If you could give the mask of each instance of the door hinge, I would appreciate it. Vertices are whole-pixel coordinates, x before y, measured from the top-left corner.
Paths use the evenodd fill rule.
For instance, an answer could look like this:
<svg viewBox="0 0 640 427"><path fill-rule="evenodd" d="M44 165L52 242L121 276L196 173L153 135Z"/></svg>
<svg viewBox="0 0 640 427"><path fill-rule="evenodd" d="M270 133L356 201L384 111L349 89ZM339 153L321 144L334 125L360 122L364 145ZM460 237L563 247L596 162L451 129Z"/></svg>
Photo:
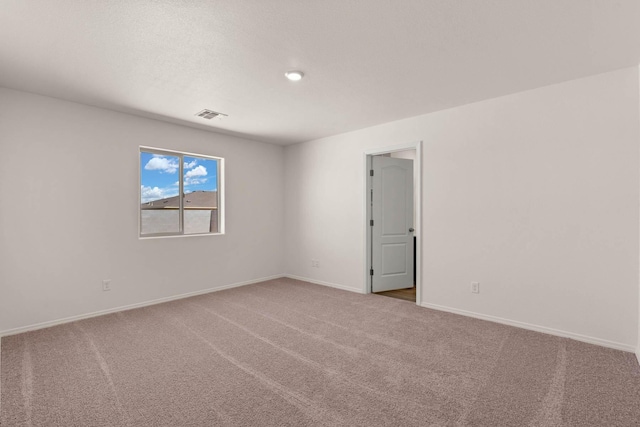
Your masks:
<svg viewBox="0 0 640 427"><path fill-rule="evenodd" d="M374 170L370 170L370 176L374 176Z"/></svg>
<svg viewBox="0 0 640 427"><path fill-rule="evenodd" d="M371 267L370 271L370 275L373 276L374 275L374 271Z"/></svg>
<svg viewBox="0 0 640 427"><path fill-rule="evenodd" d="M374 226L374 220L370 220L370 226Z"/></svg>

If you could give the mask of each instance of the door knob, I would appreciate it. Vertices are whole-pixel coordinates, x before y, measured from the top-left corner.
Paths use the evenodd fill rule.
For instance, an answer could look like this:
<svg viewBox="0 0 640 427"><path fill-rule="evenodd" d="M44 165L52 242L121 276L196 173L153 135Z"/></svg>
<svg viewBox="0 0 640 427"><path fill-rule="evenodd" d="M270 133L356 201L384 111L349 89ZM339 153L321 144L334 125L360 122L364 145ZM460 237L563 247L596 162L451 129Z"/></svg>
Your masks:
<svg viewBox="0 0 640 427"><path fill-rule="evenodd" d="M414 228L409 228L409 232L414 232Z"/></svg>

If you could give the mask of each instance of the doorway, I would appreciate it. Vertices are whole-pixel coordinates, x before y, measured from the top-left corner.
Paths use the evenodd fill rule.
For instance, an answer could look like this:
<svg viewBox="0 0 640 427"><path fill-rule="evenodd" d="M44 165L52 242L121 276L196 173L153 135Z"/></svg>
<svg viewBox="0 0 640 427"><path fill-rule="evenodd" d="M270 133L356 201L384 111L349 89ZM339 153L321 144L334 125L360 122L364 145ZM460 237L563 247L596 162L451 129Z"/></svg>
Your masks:
<svg viewBox="0 0 640 427"><path fill-rule="evenodd" d="M395 146L365 152L365 207L364 211L365 239L365 293L372 293L421 303L420 251L421 163L421 142Z"/></svg>

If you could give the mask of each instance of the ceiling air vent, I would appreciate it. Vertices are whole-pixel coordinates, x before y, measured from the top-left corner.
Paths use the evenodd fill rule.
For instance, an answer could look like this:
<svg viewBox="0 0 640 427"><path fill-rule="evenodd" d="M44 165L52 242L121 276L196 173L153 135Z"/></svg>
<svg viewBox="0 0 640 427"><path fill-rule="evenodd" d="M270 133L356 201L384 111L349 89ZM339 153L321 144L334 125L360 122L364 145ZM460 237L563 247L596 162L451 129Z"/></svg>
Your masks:
<svg viewBox="0 0 640 427"><path fill-rule="evenodd" d="M196 116L206 119L210 120L211 119L218 117L222 118L227 116L226 114L215 112L211 110L205 109L196 114Z"/></svg>

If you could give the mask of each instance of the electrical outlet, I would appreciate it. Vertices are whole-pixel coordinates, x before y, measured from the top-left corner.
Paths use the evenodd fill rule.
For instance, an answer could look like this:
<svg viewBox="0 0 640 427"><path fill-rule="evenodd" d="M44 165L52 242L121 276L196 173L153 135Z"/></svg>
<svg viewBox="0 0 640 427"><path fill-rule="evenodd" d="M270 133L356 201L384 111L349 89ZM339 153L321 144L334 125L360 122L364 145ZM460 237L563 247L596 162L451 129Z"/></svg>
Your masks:
<svg viewBox="0 0 640 427"><path fill-rule="evenodd" d="M312 259L311 262L311 267L318 268L319 268L319 261L314 259Z"/></svg>
<svg viewBox="0 0 640 427"><path fill-rule="evenodd" d="M110 279L106 279L102 281L102 290L105 291L110 291L111 289L111 281Z"/></svg>
<svg viewBox="0 0 640 427"><path fill-rule="evenodd" d="M479 282L472 282L471 285L471 292L476 294L480 292L480 290L479 286L480 286Z"/></svg>

